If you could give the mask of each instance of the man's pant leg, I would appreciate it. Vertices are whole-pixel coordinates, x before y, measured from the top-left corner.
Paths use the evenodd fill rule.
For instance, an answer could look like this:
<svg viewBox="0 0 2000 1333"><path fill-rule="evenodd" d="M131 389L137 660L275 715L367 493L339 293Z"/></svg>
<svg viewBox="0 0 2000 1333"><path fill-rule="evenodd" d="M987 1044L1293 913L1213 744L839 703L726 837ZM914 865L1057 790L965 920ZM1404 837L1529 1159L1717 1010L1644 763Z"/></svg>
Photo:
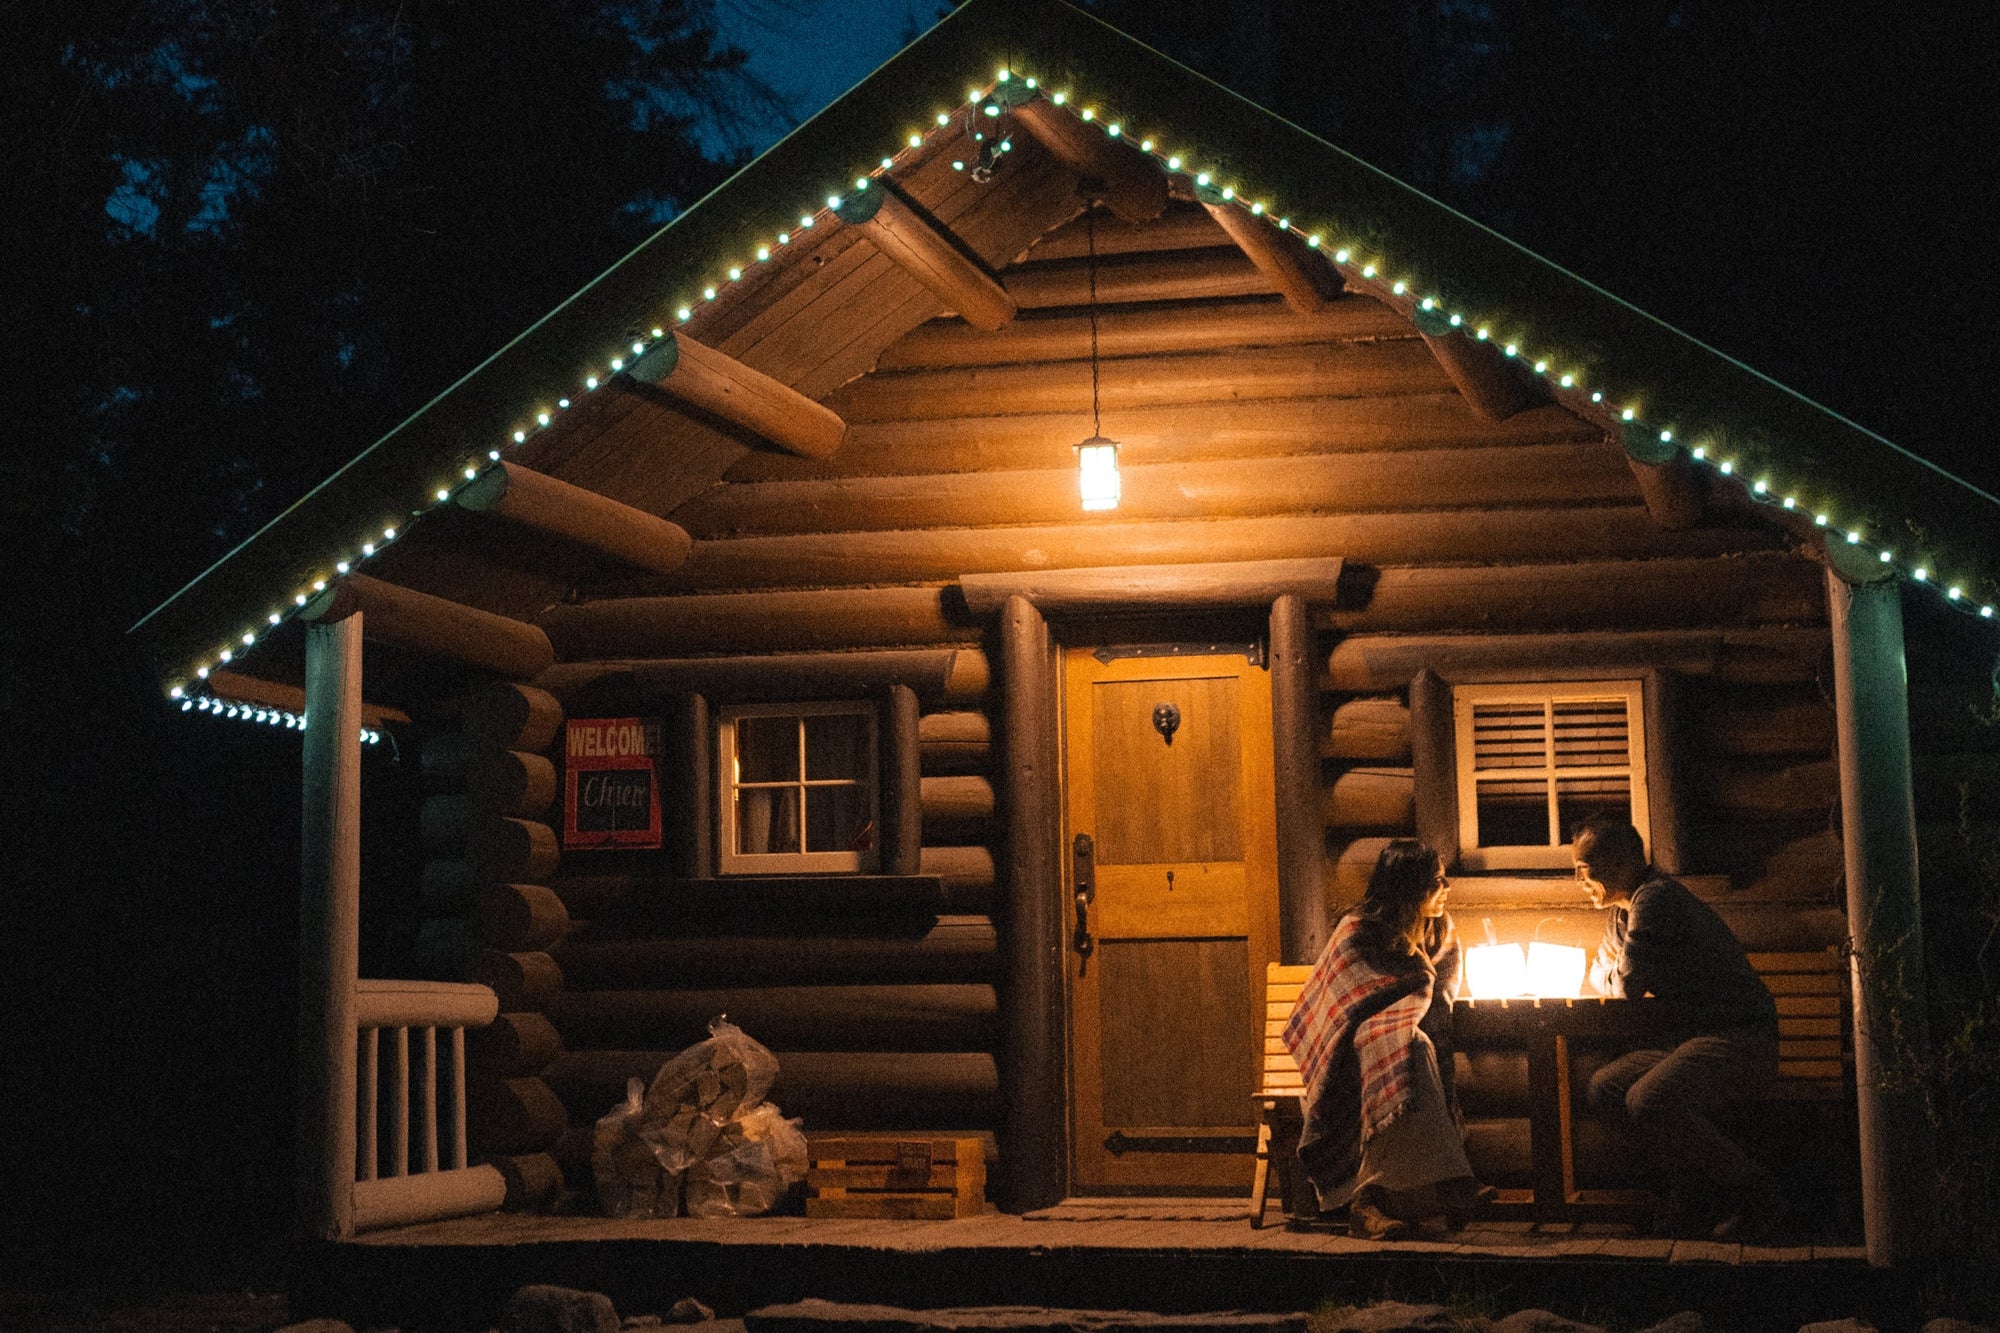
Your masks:
<svg viewBox="0 0 2000 1333"><path fill-rule="evenodd" d="M1759 1028L1692 1037L1650 1063L1625 1086L1624 1108L1635 1129L1672 1173L1723 1191L1735 1190L1763 1172L1736 1143L1717 1129L1711 1115L1723 1105L1759 1095L1776 1076L1776 1036Z"/></svg>

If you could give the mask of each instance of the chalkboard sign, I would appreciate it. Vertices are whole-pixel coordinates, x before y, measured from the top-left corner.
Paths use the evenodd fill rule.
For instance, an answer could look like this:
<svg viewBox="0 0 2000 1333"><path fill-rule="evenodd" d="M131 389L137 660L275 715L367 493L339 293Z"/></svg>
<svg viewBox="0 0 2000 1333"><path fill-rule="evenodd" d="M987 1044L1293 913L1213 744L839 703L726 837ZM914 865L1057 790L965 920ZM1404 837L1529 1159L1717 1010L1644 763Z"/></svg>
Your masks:
<svg viewBox="0 0 2000 1333"><path fill-rule="evenodd" d="M564 850L661 848L662 823L657 760L662 748L660 719L642 718L568 720L565 750Z"/></svg>

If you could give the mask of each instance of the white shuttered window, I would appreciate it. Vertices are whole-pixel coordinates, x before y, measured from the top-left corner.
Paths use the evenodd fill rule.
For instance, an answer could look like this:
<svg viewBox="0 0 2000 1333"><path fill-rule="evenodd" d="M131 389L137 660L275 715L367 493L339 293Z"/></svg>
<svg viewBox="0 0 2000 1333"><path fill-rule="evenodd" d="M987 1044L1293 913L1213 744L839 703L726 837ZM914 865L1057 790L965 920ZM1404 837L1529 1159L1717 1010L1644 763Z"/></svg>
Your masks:
<svg viewBox="0 0 2000 1333"><path fill-rule="evenodd" d="M1571 864L1569 831L1578 821L1603 812L1631 819L1650 848L1641 681L1456 685L1454 699L1461 865L1468 869L1566 868Z"/></svg>

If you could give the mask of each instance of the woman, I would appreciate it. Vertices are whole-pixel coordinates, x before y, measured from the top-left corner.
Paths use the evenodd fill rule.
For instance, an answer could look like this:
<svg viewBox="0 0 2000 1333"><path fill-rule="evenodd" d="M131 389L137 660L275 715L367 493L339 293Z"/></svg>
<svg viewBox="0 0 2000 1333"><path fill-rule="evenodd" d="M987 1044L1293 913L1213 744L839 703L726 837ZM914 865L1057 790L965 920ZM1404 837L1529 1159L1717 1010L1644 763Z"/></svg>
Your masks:
<svg viewBox="0 0 2000 1333"><path fill-rule="evenodd" d="M1306 1095L1299 1155L1323 1213L1347 1205L1353 1235L1381 1241L1411 1236L1420 1223L1437 1220L1455 1228L1472 1209L1496 1195L1474 1178L1463 1148L1451 1080L1450 1005L1458 986L1461 952L1445 906L1450 886L1436 853L1416 839L1396 839L1381 852L1362 901L1341 917L1302 992L1283 1037L1303 1072Z"/></svg>

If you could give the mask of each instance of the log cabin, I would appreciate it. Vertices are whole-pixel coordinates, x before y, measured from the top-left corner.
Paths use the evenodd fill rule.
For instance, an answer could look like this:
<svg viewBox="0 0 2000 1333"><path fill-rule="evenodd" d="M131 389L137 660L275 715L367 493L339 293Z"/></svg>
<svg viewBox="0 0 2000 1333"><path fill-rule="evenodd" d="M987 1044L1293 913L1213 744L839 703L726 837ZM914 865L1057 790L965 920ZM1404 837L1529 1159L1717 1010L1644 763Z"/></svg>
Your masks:
<svg viewBox="0 0 2000 1333"><path fill-rule="evenodd" d="M1476 942L1588 944L1601 928L1571 885L1566 827L1594 809L1629 811L1657 861L1715 906L1765 968L1787 1014L1786 1072L1832 1127L1798 1168L1854 1209L1878 1265L1922 1254L1928 1208L1921 1109L1881 1077L1920 956L1918 879L1951 870L1961 788L2000 767L1971 710L1991 703L1999 502L1054 0L973 0L333 476L135 626L175 707L302 731L301 1209L320 1238L588 1193L592 1123L722 1012L779 1054L778 1103L812 1130L979 1136L1000 1207L1017 1213L1080 1195L1249 1191L1270 965L1309 964L1389 837L1422 836L1452 867L1460 928ZM423 920L394 977L358 975L362 749L387 730L421 767L410 875L368 889ZM1503 1049L1461 1055L1474 1165L1510 1187L1540 1171L1524 1057ZM1577 1126L1573 1185L1617 1184L1617 1153Z"/></svg>

